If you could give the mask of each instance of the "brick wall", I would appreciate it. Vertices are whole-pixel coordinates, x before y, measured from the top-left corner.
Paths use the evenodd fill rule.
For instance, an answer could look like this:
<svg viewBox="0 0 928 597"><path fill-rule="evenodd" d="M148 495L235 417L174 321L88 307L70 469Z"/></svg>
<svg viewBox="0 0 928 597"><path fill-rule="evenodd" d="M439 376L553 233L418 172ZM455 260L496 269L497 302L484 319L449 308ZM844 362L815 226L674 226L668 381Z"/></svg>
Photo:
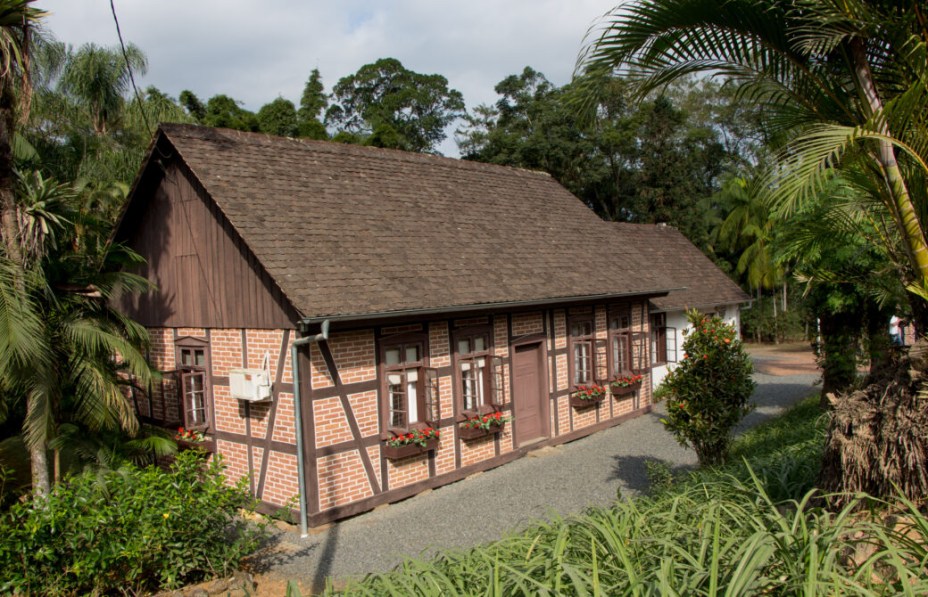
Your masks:
<svg viewBox="0 0 928 597"><path fill-rule="evenodd" d="M551 435L580 431L650 404L650 389L646 382L638 398L607 399L599 408L580 410L569 407L569 363L566 309L549 311L404 325L381 329L381 336L419 331L427 334L429 366L440 370L439 387L442 439L434 455L434 466L431 474L428 453L400 460L381 459L382 397L376 367L377 333L373 328L344 332L334 331L325 345L336 367L337 377L329 369L319 345L310 344L309 407L315 450L344 444L344 451L315 458L314 493L319 497L311 510L323 512L375 496L362 455L367 457L379 486L394 490L454 472L459 467L478 467L495 463L498 442L501 455L516 449L509 424L500 436L464 441L456 438L455 428L460 418L454 395L456 375L453 368L450 331L456 327L491 324L494 354L502 358L504 377L499 396L511 415L510 329L514 338L548 332L546 341L549 396L541 397L548 402ZM298 490L295 453L268 452L263 481L260 473L269 439L296 446L293 393L277 388L273 430L268 431L273 405L265 403L245 403L231 398L227 379L232 368L260 368L267 354L272 376L288 386L292 381L288 344L283 346L285 358L280 362L284 330L178 329L176 335L209 339L212 380L212 400L216 431L222 436L216 444L227 461L230 480L251 474L254 488L263 487L262 499L277 506L290 502ZM163 367L174 367L174 330L152 330L151 360ZM586 311L594 314L596 339L607 339L608 311L604 305ZM632 310L634 329L646 331L647 315L638 308ZM356 423L360 438L353 435L351 421ZM346 396L350 409L346 411L340 396Z"/></svg>
<svg viewBox="0 0 928 597"><path fill-rule="evenodd" d="M217 436L217 452L221 454L227 467L226 476L231 483L242 477L251 477L253 487L258 487L266 442L272 440L296 446L293 393L276 387L274 402L246 403L232 398L228 382L230 370L241 368L260 368L267 354L272 382L292 383L289 347L296 334L291 331L287 345L282 345L286 332L282 330L172 328L155 328L150 330L151 341L150 362L161 371L175 370L175 338L194 337L208 342L208 360L210 367L210 398L213 423L208 431L210 435ZM271 450L268 454L261 500L279 506L288 503L299 493L295 455ZM267 435L272 410L274 410L274 426ZM279 363L282 349L284 353L284 360ZM251 453L251 467L249 467L249 449Z"/></svg>

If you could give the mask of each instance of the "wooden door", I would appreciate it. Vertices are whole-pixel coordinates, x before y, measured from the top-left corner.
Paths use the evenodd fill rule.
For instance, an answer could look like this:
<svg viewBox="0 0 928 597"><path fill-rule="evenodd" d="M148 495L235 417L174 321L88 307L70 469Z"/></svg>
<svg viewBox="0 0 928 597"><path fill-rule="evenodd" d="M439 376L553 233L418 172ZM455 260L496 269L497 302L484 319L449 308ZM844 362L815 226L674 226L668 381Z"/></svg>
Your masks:
<svg viewBox="0 0 928 597"><path fill-rule="evenodd" d="M542 343L514 347L513 382L514 411L516 423L515 428L515 439L517 446L542 438L546 437L546 427L544 403L545 390L542 372Z"/></svg>

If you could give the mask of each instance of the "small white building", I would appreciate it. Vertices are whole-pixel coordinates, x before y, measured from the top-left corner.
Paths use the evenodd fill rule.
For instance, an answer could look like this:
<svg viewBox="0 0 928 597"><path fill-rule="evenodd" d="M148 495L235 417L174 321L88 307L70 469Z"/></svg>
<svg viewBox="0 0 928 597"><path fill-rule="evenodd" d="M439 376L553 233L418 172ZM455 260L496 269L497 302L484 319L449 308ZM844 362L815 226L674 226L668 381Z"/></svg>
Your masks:
<svg viewBox="0 0 928 597"><path fill-rule="evenodd" d="M614 223L623 244L634 246L639 251L678 288L665 296L651 299L649 306L651 337L650 350L652 386L657 388L682 355L683 331L689 327L686 317L686 311L694 308L704 313L718 315L740 332L740 307L752 301L748 295L679 231L665 224L648 224Z"/></svg>

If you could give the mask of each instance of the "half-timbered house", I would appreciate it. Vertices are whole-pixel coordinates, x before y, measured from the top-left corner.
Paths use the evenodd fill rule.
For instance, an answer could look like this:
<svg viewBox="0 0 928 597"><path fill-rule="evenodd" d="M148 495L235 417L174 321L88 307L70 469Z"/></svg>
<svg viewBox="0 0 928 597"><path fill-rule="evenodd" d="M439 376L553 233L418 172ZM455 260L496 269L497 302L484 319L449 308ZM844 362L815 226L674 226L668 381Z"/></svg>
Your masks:
<svg viewBox="0 0 928 597"><path fill-rule="evenodd" d="M405 152L180 125L161 125L141 169L115 235L147 259L141 272L158 286L152 293L124 298L120 307L151 330L150 361L164 373L161 381L134 394L139 414L151 421L203 430L209 448L223 456L232 477L247 476L253 493L270 507L298 501L303 524L315 525L358 513L511 461L534 448L574 440L651 409L649 302L677 286L650 263L635 242L620 242L613 229L547 174ZM581 402L576 389L634 372L645 374L641 385ZM489 429L465 429L464 421L499 412L506 423ZM396 447L398 438L428 427L439 430L439 438Z"/></svg>
<svg viewBox="0 0 928 597"><path fill-rule="evenodd" d="M652 298L649 303L651 342L650 348L651 364L651 383L656 389L682 356L681 350L686 330L692 326L687 320L686 310L695 309L706 314L718 315L740 333L740 308L751 301L750 297L689 240L678 230L666 224L646 224L614 223L617 244L621 246L631 244L637 246L649 263L673 281L675 289L666 295ZM620 250L616 258L622 258Z"/></svg>

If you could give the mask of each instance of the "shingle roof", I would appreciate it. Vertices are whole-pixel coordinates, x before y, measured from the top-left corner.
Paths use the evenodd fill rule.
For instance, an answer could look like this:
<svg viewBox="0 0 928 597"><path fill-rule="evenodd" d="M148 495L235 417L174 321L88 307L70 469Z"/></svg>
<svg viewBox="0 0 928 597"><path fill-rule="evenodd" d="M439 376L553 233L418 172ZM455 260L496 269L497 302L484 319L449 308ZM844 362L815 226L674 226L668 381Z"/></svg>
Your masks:
<svg viewBox="0 0 928 597"><path fill-rule="evenodd" d="M368 314L609 294L658 293L674 286L654 269L632 244L620 247L607 239L611 231L591 210L546 174L420 154L324 142L278 138L265 135L186 125L162 125L160 129L286 296L304 317ZM623 259L613 258L618 247Z"/></svg>
<svg viewBox="0 0 928 597"><path fill-rule="evenodd" d="M691 308L704 308L745 302L751 300L749 296L680 232L671 226L627 223L612 223L618 244L625 245L634 244L651 264L673 280L674 286L683 290L674 290L665 296L651 299L653 306L660 311L670 311Z"/></svg>

